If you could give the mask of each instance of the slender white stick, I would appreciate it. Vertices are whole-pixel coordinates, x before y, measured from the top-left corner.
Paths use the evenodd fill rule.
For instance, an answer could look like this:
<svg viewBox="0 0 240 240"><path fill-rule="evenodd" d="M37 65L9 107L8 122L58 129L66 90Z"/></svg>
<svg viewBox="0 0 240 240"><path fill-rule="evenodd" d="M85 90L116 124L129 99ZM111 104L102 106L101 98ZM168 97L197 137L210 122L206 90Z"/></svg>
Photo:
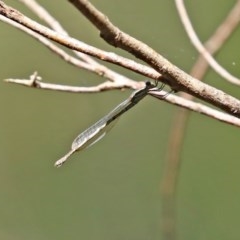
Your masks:
<svg viewBox="0 0 240 240"><path fill-rule="evenodd" d="M205 59L214 70L222 77L231 83L240 86L240 79L236 77L231 74L216 61L203 45L199 39L192 25L183 2L185 1L181 0L175 0L175 2L180 18L187 33L189 37L189 38L194 46L198 51ZM235 15L239 18L237 20L239 23L240 19L240 9L238 6L238 16L237 14ZM238 5L240 5L240 1L238 1Z"/></svg>

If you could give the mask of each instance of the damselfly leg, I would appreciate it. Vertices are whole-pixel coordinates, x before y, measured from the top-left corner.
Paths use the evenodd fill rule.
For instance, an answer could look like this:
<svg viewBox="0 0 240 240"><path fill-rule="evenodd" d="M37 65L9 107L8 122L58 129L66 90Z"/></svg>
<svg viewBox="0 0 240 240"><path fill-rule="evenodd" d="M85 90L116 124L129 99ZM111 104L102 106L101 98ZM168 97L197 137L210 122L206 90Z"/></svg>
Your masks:
<svg viewBox="0 0 240 240"><path fill-rule="evenodd" d="M150 90L150 91L155 92L161 92L163 90L166 85L165 83L161 83L161 84L158 88L159 81L155 80L155 87L151 89ZM171 90L170 91L161 96L162 95L158 95L158 98L162 100L166 98L167 96L173 92L175 91Z"/></svg>

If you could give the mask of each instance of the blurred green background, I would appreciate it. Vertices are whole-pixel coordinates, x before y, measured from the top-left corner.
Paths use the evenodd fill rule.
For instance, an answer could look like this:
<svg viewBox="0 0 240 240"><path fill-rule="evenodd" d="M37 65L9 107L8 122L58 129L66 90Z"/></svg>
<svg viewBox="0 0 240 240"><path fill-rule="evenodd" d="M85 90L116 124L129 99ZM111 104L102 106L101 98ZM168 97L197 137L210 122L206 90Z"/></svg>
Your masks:
<svg viewBox="0 0 240 240"><path fill-rule="evenodd" d="M36 69L46 82L61 83L83 86L93 85L103 81L99 76L77 69L67 64L30 37L8 25L0 22L0 99L1 120L0 131L0 239L8 240L77 239L110 239L151 240L162 239L160 224L161 215L160 186L170 129L174 112L177 108L149 97L145 99L122 118L108 136L93 147L74 156L70 162L59 169L53 167L54 162L69 150L72 141L77 134L96 121L128 96L130 91L114 91L96 94L74 94L32 89L4 83L4 78L27 78ZM239 133L238 129L213 120L198 114L192 113L185 136L177 198L177 228L179 240L196 239L227 240L240 239L239 227L240 217L240 180ZM161 0L138 1L134 0L112 1L108 0L100 1L94 0L93 2L120 28L150 45L175 64L186 71L190 70L197 56L180 23L173 1ZM130 56L120 50L113 49L101 40L98 33L84 17L67 1L56 1L38 0L41 4L61 22L71 35L85 42L109 51L115 51L125 56ZM233 0L192 1L188 0L186 4L195 28L203 41L207 40L235 3ZM240 31L237 30L217 55L217 60L233 74L239 76L239 47ZM239 89L227 83L210 70L204 80L213 85L239 98ZM31 12L17 1L4 1L40 22ZM144 80L141 76L134 74L115 66L111 68L138 80Z"/></svg>

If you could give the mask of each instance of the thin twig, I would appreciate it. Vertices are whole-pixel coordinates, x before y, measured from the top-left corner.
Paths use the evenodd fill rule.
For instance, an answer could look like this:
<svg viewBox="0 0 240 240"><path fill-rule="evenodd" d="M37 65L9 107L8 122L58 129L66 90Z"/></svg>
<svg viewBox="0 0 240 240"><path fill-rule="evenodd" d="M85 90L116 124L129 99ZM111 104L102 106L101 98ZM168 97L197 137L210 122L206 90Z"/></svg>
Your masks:
<svg viewBox="0 0 240 240"><path fill-rule="evenodd" d="M240 86L240 79L236 77L231 74L217 62L202 44L194 30L194 29L191 23L185 7L184 5L184 1L182 0L175 0L175 4L176 4L179 15L185 29L191 41L194 46L198 51L206 60L211 67L224 79L235 85ZM234 8L234 14L236 23L239 23L240 19L240 11L239 7L235 7L237 8ZM240 1L238 1L236 5L240 5Z"/></svg>
<svg viewBox="0 0 240 240"><path fill-rule="evenodd" d="M117 85L125 85L125 86L137 88L132 80L110 69L94 60L93 58L83 53L77 51L73 51L75 55L79 57L82 61L77 60L79 65L87 66L89 70L94 69L93 71L94 73L96 69L96 73L112 81L122 81L117 83ZM57 32L67 36L69 36L68 32L67 32L57 20L42 6L38 4L35 0L18 0L23 3L33 12L41 19L48 24L51 28ZM68 60L68 57L64 59ZM76 62L75 58L73 62ZM61 51L63 51L62 48Z"/></svg>
<svg viewBox="0 0 240 240"><path fill-rule="evenodd" d="M46 83L41 82L41 77L37 75L37 71L31 75L29 79L5 79L5 82L18 84L29 87L36 88L44 89L48 90L61 91L76 93L92 93L109 90L115 88L121 89L125 86L119 85L117 87L116 83L110 82L106 82L97 86L91 87L79 87L62 85ZM154 97L167 102L187 109L193 111L200 113L215 119L229 124L235 126L240 127L240 119L219 111L203 105L204 104L196 103L191 101L175 95L169 95L166 99L161 97L167 94L165 91L158 92L154 91L149 91L149 94ZM142 88L144 83L139 81L139 88Z"/></svg>
<svg viewBox="0 0 240 240"><path fill-rule="evenodd" d="M42 20L48 24L51 28L57 32L67 36L69 36L68 32L64 29L60 23L42 6L38 4L35 0L18 0L23 3L33 12ZM96 64L100 65L91 57L87 55L80 52L74 51L73 51L75 54L85 62L86 62L92 65Z"/></svg>
<svg viewBox="0 0 240 240"><path fill-rule="evenodd" d="M93 66L86 63L78 59L71 56L65 52L65 51L58 47L46 38L40 35L28 28L3 16L1 15L0 14L0 19L1 21L9 24L26 33L37 40L43 44L52 51L63 59L67 62L77 67L85 69L92 72L96 73L100 75L104 75L103 74L100 70L94 68Z"/></svg>
<svg viewBox="0 0 240 240"><path fill-rule="evenodd" d="M57 84L47 83L41 81L41 77L38 76L36 72L35 73L31 75L29 79L5 79L4 81L8 83L12 83L17 84L28 87L41 89L48 90L67 92L74 93L95 93L109 90L116 89L130 88L138 89L143 87L145 83L143 82L133 82L133 84L130 82L115 81L113 82L109 81L105 81L105 82L96 86L85 87L81 87L64 85Z"/></svg>
<svg viewBox="0 0 240 240"><path fill-rule="evenodd" d="M174 95L170 94L166 98L162 99L162 97L168 93L164 91L158 92L151 92L150 90L149 94L154 97L165 101L180 107L185 108L189 110L191 110L213 118L220 121L227 123L234 126L240 127L239 122L240 124L239 118L237 118L233 116L228 114L214 109L200 103L197 103L187 99Z"/></svg>

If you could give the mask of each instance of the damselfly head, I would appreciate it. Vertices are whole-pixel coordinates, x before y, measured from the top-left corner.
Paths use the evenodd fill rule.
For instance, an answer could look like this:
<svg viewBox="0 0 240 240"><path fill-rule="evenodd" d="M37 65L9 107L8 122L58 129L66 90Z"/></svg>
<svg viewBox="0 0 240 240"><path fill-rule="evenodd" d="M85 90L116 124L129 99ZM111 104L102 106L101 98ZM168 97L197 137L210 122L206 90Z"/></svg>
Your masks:
<svg viewBox="0 0 240 240"><path fill-rule="evenodd" d="M156 80L155 81L154 83L153 83L149 81L147 81L145 82L146 86L145 88L151 91L160 91L164 88L165 84L163 83L162 82L159 88L158 85L160 82Z"/></svg>

